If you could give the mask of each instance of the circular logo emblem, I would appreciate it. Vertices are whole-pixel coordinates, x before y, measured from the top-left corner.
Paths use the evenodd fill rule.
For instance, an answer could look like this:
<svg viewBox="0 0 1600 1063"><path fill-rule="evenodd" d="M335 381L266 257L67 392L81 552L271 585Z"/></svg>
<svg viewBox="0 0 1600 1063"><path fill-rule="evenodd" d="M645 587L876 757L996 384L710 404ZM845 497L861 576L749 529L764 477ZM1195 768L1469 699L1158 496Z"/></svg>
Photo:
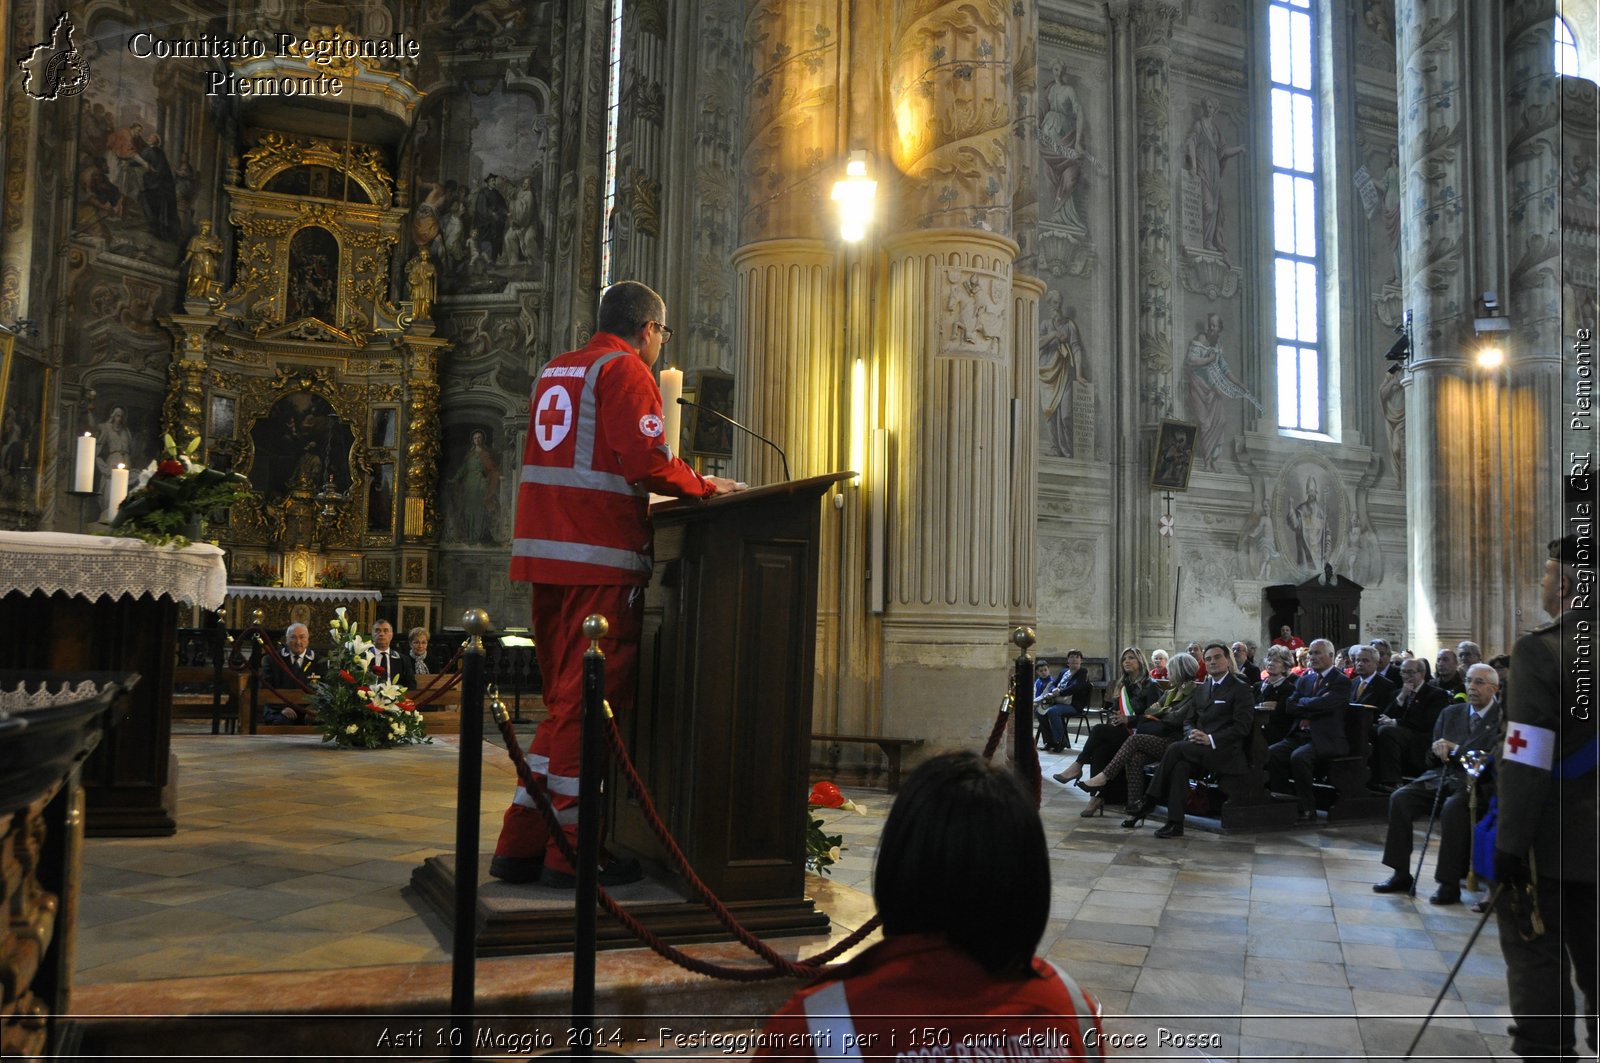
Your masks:
<svg viewBox="0 0 1600 1063"><path fill-rule="evenodd" d="M564 387L558 385L550 388L538 400L535 411L534 423L535 439L543 450L548 452L561 444L571 430L574 418L571 398Z"/></svg>
<svg viewBox="0 0 1600 1063"><path fill-rule="evenodd" d="M657 438L661 436L664 430L662 418L654 413L644 415L640 420L639 427L642 434L651 438Z"/></svg>

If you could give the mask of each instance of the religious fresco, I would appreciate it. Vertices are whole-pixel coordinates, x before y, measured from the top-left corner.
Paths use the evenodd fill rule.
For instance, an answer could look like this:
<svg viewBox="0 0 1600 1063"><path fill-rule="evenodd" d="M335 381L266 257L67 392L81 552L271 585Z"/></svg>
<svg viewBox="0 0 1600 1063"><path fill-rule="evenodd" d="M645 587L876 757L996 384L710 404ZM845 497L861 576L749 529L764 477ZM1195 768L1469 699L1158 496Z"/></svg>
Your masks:
<svg viewBox="0 0 1600 1063"><path fill-rule="evenodd" d="M427 247L438 270L438 291L443 295L500 292L513 282L535 282L543 277L546 241L544 141L547 118L537 97L526 93L506 92L485 96L463 93L446 94L425 111L417 132L419 159L415 203L406 225L410 248Z"/></svg>
<svg viewBox="0 0 1600 1063"><path fill-rule="evenodd" d="M1275 541L1283 562L1302 575L1322 573L1326 566L1338 566L1342 561L1352 513L1347 495L1334 468L1321 459L1301 458L1288 463L1279 474L1273 494Z"/></svg>
<svg viewBox="0 0 1600 1063"><path fill-rule="evenodd" d="M87 47L94 73L81 99L74 206L75 233L101 241L109 251L129 257L171 264L194 230L196 200L200 190L196 146L201 137L211 137L210 118L195 101L204 97L188 93L200 73L200 64L150 64L128 55L126 40L139 28L110 18L95 22ZM184 69L181 75L156 78L156 73Z"/></svg>
<svg viewBox="0 0 1600 1063"><path fill-rule="evenodd" d="M330 479L341 492L350 488L350 455L354 434L322 396L300 390L281 397L249 430L255 453L248 475L254 491L269 498L283 495L294 489L317 490Z"/></svg>
<svg viewBox="0 0 1600 1063"><path fill-rule="evenodd" d="M499 434L487 423L454 424L444 429L442 488L446 515L443 541L472 545L502 545L508 540L515 476L508 481L502 470L516 467L511 455L500 450Z"/></svg>
<svg viewBox="0 0 1600 1063"><path fill-rule="evenodd" d="M325 229L310 225L296 233L290 241L287 295L285 321L291 323L306 318L315 318L326 323L337 323L336 300L338 291L340 254L337 239Z"/></svg>
<svg viewBox="0 0 1600 1063"><path fill-rule="evenodd" d="M35 478L43 456L44 431L40 417L44 408L45 370L41 363L26 355L13 351L13 337L0 335L0 504L28 506L36 486Z"/></svg>

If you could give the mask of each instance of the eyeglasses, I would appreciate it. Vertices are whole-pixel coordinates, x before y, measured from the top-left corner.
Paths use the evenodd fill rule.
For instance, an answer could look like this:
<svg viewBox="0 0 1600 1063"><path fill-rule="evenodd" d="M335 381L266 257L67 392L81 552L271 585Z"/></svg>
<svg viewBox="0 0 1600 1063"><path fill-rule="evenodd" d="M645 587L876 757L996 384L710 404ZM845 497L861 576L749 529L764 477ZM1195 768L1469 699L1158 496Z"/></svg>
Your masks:
<svg viewBox="0 0 1600 1063"><path fill-rule="evenodd" d="M672 338L674 330L660 322L654 321L649 321L648 324L654 324L661 333L663 343L669 342Z"/></svg>

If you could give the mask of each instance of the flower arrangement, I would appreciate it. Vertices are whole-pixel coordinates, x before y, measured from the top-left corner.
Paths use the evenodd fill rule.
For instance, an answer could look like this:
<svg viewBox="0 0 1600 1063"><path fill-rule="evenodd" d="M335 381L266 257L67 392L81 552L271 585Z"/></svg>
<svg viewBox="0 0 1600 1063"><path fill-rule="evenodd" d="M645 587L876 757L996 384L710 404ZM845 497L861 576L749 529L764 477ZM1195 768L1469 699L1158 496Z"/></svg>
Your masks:
<svg viewBox="0 0 1600 1063"><path fill-rule="evenodd" d="M271 568L266 563L256 562L250 569L235 574L232 581L240 585L257 586L281 586L281 579L276 576Z"/></svg>
<svg viewBox="0 0 1600 1063"><path fill-rule="evenodd" d="M866 808L845 797L834 783L825 780L815 783L808 797L806 851L805 865L807 869L822 874L829 874L828 867L837 861L843 849L842 835L829 835L824 832L824 820L817 817L816 812L820 809L853 811L865 815Z"/></svg>
<svg viewBox="0 0 1600 1063"><path fill-rule="evenodd" d="M371 645L346 617L346 609L340 606L329 630L333 645L328 655L325 672L308 699L308 707L313 710L324 740L345 748L380 748L417 743L429 743L422 716L408 696L406 688L369 669L366 655Z"/></svg>
<svg viewBox="0 0 1600 1063"><path fill-rule="evenodd" d="M349 575L343 566L331 565L324 568L318 576L316 581L319 587L341 589L349 587Z"/></svg>
<svg viewBox="0 0 1600 1063"><path fill-rule="evenodd" d="M110 536L137 537L155 545L186 546L200 535L203 520L207 514L230 506L249 494L249 481L243 476L206 467L193 460L202 440L197 435L180 451L171 435L163 435L163 454L142 471L135 487L122 502L110 526Z"/></svg>

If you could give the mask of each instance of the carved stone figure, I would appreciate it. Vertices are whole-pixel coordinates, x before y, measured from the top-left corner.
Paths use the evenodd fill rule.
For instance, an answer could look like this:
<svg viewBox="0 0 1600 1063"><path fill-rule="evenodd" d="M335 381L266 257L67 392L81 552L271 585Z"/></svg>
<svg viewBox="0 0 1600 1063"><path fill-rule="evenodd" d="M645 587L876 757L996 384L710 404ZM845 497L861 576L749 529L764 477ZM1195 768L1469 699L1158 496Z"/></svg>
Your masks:
<svg viewBox="0 0 1600 1063"><path fill-rule="evenodd" d="M1060 292L1051 289L1045 293L1039 345L1039 366L1042 408L1052 449L1063 457L1073 456L1073 396L1078 385L1087 383L1084 368L1085 351L1072 307L1062 313Z"/></svg>
<svg viewBox="0 0 1600 1063"><path fill-rule="evenodd" d="M405 271L412 303L414 317L418 320L430 320L432 307L436 297L437 269L430 260L427 246L419 248L418 255L408 262Z"/></svg>
<svg viewBox="0 0 1600 1063"><path fill-rule="evenodd" d="M211 220L202 220L197 233L188 243L184 261L187 267L186 292L192 298L208 298L221 290L218 275L220 258L224 251L224 244L212 231Z"/></svg>
<svg viewBox="0 0 1600 1063"><path fill-rule="evenodd" d="M1401 373L1386 373L1380 387L1379 396L1386 423L1390 461L1399 487L1403 489L1405 485L1405 421L1406 417L1405 396Z"/></svg>
<svg viewBox="0 0 1600 1063"><path fill-rule="evenodd" d="M1227 263L1227 251L1221 235L1224 213L1221 180L1228 158L1245 153L1244 145L1227 145L1215 120L1218 104L1215 98L1207 97L1202 103L1200 114L1196 117L1184 144L1184 168L1199 180L1203 248L1218 252Z"/></svg>
<svg viewBox="0 0 1600 1063"><path fill-rule="evenodd" d="M1214 471L1228 433L1239 428L1232 399L1243 398L1261 411L1261 405L1229 369L1218 344L1223 328L1220 314L1208 314L1203 326L1191 340L1184 362L1188 372L1187 389L1189 416L1200 426L1196 457L1199 466Z"/></svg>

